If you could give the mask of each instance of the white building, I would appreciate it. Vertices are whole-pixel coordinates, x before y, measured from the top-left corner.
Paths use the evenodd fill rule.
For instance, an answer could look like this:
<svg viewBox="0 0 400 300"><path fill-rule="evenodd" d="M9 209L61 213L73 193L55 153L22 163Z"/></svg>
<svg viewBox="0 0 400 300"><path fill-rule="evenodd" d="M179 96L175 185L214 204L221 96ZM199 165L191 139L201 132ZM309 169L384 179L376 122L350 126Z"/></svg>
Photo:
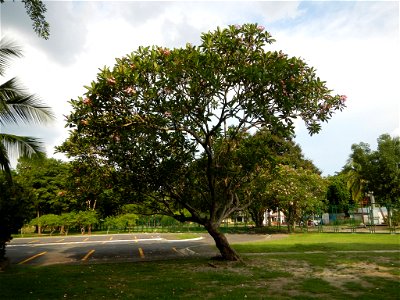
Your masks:
<svg viewBox="0 0 400 300"><path fill-rule="evenodd" d="M268 210L264 212L264 218L263 225L265 226L272 225L285 224L286 220L285 221L285 216L283 212L278 210L276 211L268 211Z"/></svg>

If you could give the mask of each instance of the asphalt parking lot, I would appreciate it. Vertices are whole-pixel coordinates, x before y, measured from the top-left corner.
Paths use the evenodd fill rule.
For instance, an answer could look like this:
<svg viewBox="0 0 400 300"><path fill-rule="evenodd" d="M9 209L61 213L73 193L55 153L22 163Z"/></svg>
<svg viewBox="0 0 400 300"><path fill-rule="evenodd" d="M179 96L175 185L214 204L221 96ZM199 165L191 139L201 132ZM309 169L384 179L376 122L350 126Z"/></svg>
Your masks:
<svg viewBox="0 0 400 300"><path fill-rule="evenodd" d="M187 257L204 256L212 257L218 255L218 251L215 246L212 238L207 234L200 234L193 238L187 239L182 239L179 234L157 233L147 234L142 233L138 234L85 235L60 237L18 238L12 240L7 247L7 256L10 260L10 264L31 265L40 265L86 263L91 263L121 261L139 261L154 260L179 259ZM249 234L226 234L230 243L238 243L269 239L281 238L276 236Z"/></svg>

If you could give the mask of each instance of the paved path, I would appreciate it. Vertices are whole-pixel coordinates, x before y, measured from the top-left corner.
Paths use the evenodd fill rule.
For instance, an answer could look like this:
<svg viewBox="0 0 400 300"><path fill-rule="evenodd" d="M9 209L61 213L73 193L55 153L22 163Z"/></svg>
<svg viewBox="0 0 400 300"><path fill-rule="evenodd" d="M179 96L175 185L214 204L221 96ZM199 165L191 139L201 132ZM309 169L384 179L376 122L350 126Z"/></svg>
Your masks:
<svg viewBox="0 0 400 300"><path fill-rule="evenodd" d="M13 239L11 243L7 246L7 256L12 264L41 265L97 262L108 261L135 261L169 259L177 259L192 256L217 256L218 252L215 247L213 239L207 234L200 234L198 238L188 239L180 239L178 234L139 234L132 234L94 235L71 236L61 237L19 238ZM230 243L237 243L262 240L271 239L270 235L242 234L228 234L226 235ZM278 235L272 238L282 238Z"/></svg>

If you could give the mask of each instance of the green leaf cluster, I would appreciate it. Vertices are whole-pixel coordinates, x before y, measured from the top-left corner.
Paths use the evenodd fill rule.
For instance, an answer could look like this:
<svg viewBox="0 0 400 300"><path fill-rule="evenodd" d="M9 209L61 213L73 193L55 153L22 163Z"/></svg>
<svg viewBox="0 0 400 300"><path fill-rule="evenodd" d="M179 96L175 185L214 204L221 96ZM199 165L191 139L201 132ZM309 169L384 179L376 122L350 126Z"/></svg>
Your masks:
<svg viewBox="0 0 400 300"><path fill-rule="evenodd" d="M60 215L52 214L45 214L39 217L33 219L28 223L33 226L41 226L44 230L49 229L51 230L51 234L57 229L64 234L68 234L69 229L73 228L77 229L88 228L99 223L98 214L94 211L80 211L74 212L64 213Z"/></svg>
<svg viewBox="0 0 400 300"><path fill-rule="evenodd" d="M12 239L11 235L18 232L18 231L29 218L31 213L30 209L30 198L26 194L23 187L16 183L10 185L8 179L4 174L0 172L0 261L4 260L6 243Z"/></svg>
<svg viewBox="0 0 400 300"><path fill-rule="evenodd" d="M47 9L43 1L39 0L22 0L23 5L24 4L26 12L29 17L33 22L32 26L34 31L38 36L43 38L47 40L50 35L50 24L46 21L45 14ZM4 0L0 0L0 5L6 1Z"/></svg>
<svg viewBox="0 0 400 300"><path fill-rule="evenodd" d="M48 214L60 214L69 210L70 206L63 196L67 187L66 182L68 174L68 163L52 158L48 158L43 155L36 155L31 157L23 157L19 159L16 170L16 175L14 176L14 180L24 187L25 191L30 197L32 200L32 205L37 215Z"/></svg>

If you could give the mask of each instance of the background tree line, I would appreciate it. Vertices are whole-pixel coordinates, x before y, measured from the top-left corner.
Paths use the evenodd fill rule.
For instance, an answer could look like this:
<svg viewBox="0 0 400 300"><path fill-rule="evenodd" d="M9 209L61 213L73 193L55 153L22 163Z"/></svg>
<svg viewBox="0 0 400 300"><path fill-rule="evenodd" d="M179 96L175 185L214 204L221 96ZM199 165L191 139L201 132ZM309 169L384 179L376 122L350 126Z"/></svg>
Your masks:
<svg viewBox="0 0 400 300"><path fill-rule="evenodd" d="M271 135L267 132L259 132L247 140L244 149L244 156L253 151L259 151L263 147L270 153L273 163L267 162L257 170L258 176L240 190L240 197L250 197L254 200L247 210L256 226L263 227L264 211L281 209L287 217L290 230L297 223L318 212L328 212L333 205L338 212L348 213L350 207L359 204L368 192L374 191L377 203L383 206L389 206L395 210L399 208L400 202L399 189L399 169L398 164L400 163L399 138L393 138L385 134L378 138L378 150L372 151L366 143L354 144L348 161L340 173L323 179L318 169L309 160L305 159L300 147L290 139L280 139ZM114 178L116 174L99 166L90 166L58 160L41 155L20 158L13 177L19 191L25 213L24 221L38 227L57 228L67 232L69 226L75 226L79 231L83 226L87 232L90 226L108 218L109 224L124 224L124 219L132 226L138 221L140 214L151 214L145 205L128 205L137 201L131 198L135 196L123 192L124 186L117 186ZM119 221L111 221L114 216L122 217ZM3 186L7 182L3 175ZM355 173L356 162L359 172ZM82 217L88 211L87 218ZM255 155L251 159L257 159Z"/></svg>

